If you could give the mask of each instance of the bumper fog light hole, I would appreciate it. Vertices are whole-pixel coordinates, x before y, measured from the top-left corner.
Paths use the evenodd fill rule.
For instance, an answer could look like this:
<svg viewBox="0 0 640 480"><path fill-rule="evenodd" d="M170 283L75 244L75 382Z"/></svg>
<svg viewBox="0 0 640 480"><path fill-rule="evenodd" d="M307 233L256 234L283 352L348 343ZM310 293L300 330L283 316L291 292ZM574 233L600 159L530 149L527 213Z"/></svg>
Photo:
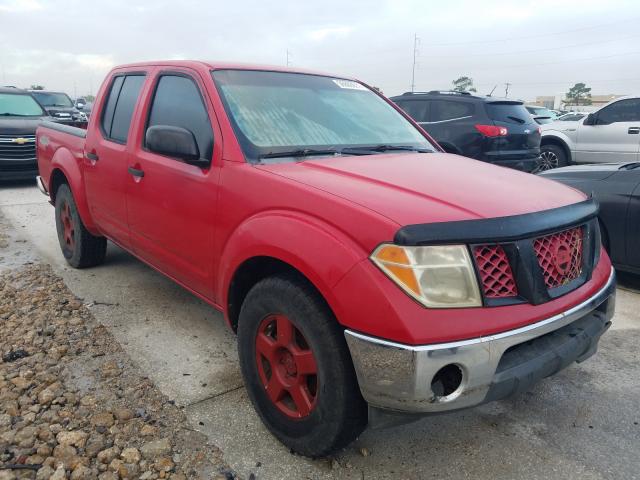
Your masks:
<svg viewBox="0 0 640 480"><path fill-rule="evenodd" d="M449 364L440 369L434 376L431 382L431 388L434 395L437 398L447 397L456 391L461 385L463 378L463 373L459 366L453 364Z"/></svg>

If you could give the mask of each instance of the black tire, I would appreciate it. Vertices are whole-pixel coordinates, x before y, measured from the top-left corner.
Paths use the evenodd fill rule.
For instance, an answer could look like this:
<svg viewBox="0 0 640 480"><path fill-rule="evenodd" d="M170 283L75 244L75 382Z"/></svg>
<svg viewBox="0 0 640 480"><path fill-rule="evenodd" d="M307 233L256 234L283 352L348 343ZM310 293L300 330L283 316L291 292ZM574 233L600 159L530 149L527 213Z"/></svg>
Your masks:
<svg viewBox="0 0 640 480"><path fill-rule="evenodd" d="M540 156L532 173L539 173L539 172L567 166L569 162L566 154L562 147L554 144L541 145Z"/></svg>
<svg viewBox="0 0 640 480"><path fill-rule="evenodd" d="M107 243L106 238L93 236L85 227L79 215L75 201L68 184L61 184L56 193L55 210L56 227L60 246L64 257L69 265L75 268L84 268L96 266L103 263L106 255Z"/></svg>
<svg viewBox="0 0 640 480"><path fill-rule="evenodd" d="M241 307L238 329L238 346L241 369L250 399L263 422L277 438L294 452L311 457L325 456L353 442L367 425L367 406L359 391L357 380L342 329L321 297L309 284L293 275L267 277L251 289ZM258 367L257 337L266 321L274 315L284 315L295 328L294 336L301 335L304 343L313 355L317 369L314 407L305 417L295 419L288 416L269 397ZM266 359L260 355L262 363Z"/></svg>

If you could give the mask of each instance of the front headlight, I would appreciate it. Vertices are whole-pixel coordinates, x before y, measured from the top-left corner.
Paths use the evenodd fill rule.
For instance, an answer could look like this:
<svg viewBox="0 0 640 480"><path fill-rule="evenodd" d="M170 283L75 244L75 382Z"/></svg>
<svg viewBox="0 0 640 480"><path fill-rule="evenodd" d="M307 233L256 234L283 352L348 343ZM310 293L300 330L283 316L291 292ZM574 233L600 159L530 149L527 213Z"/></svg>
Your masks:
<svg viewBox="0 0 640 480"><path fill-rule="evenodd" d="M472 261L466 245L426 246L404 247L391 244L383 244L374 251L370 258L386 275L410 295L424 305L433 308L474 307L481 306L482 302Z"/></svg>

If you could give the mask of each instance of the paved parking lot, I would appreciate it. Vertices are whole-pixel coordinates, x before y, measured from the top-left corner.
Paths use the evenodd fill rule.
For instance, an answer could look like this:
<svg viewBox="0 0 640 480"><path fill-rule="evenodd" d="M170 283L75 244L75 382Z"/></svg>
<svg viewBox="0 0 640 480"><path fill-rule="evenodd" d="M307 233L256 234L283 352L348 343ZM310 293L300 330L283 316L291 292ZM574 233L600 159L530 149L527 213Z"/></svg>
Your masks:
<svg viewBox="0 0 640 480"><path fill-rule="evenodd" d="M81 272L67 268L59 252L53 219L53 209L33 186L24 184L0 185L0 211L15 229L8 254L0 263L9 266L15 252L51 263L75 294L88 303L96 319L108 327L129 355L166 395L184 407L193 428L206 434L223 451L227 462L243 477L253 473L259 478L456 478L493 479L532 478L629 479L640 478L640 352L640 279L622 275L613 329L602 338L600 353L582 365L575 365L519 397L462 412L428 418L407 426L368 432L334 459L312 460L292 455L263 428L246 397L239 372L234 337L226 328L222 316L178 286L116 247L110 246L106 265Z"/></svg>

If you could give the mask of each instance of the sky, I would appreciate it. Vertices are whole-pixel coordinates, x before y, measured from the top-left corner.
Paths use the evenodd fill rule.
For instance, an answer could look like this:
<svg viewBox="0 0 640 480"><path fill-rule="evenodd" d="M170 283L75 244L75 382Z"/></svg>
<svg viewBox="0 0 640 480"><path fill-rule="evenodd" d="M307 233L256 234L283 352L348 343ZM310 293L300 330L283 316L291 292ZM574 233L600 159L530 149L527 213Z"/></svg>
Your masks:
<svg viewBox="0 0 640 480"><path fill-rule="evenodd" d="M471 77L479 93L505 96L505 83L510 83L508 96L529 101L539 95L561 95L577 82L585 82L595 94L640 94L640 2L636 0L409 0L291 1L237 0L233 1L175 0L136 1L132 0L0 0L0 84L26 87L35 83L76 96L96 92L106 73L115 65L145 60L176 59L206 59L282 65L312 69L357 78L382 89L388 97L411 89L415 35L418 39L415 72L415 89L421 91L450 89L452 80L463 75Z"/></svg>

